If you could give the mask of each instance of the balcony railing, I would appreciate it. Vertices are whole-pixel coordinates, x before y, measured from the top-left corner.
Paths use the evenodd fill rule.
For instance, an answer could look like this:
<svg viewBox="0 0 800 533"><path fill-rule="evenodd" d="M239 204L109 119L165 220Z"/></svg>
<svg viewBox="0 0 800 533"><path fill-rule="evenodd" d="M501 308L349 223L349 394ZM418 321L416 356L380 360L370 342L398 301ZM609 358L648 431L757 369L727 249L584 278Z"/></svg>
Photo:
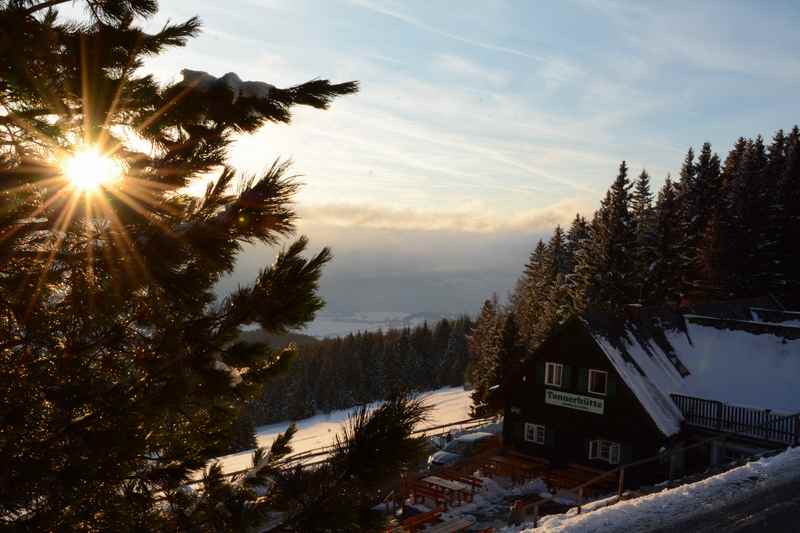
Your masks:
<svg viewBox="0 0 800 533"><path fill-rule="evenodd" d="M775 413L767 409L760 409L730 405L722 402L687 396L673 394L672 398L683 414L687 424L696 427L753 438L765 441L793 445L800 442L800 414L790 415Z"/></svg>

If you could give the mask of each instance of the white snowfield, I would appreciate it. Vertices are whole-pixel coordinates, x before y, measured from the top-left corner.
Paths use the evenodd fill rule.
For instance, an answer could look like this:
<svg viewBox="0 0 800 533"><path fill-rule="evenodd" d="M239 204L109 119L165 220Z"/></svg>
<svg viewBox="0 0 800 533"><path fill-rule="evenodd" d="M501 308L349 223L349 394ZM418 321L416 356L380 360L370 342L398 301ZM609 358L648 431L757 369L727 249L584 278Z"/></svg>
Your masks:
<svg viewBox="0 0 800 533"><path fill-rule="evenodd" d="M298 430L292 441L293 453L301 453L306 451L329 446L334 442L335 435L341 431L343 425L356 409L347 409L319 415L296 422ZM458 387L450 387L422 394L427 404L432 406L428 419L416 429L423 429L469 419L470 392ZM235 472L252 466L252 449L244 452L223 456L217 459L221 464L224 472ZM286 421L256 428L257 446L268 447L278 435L286 430L290 423Z"/></svg>
<svg viewBox="0 0 800 533"><path fill-rule="evenodd" d="M539 527L531 530L531 525L500 530L508 533L568 532L573 533L608 532L644 532L717 509L724 506L734 505L747 499L756 493L769 491L785 482L800 478L800 447L795 447L775 456L758 460L706 479L646 496L629 500L578 515L574 508L564 514L547 516L540 520ZM594 505L588 504L584 509L591 509Z"/></svg>

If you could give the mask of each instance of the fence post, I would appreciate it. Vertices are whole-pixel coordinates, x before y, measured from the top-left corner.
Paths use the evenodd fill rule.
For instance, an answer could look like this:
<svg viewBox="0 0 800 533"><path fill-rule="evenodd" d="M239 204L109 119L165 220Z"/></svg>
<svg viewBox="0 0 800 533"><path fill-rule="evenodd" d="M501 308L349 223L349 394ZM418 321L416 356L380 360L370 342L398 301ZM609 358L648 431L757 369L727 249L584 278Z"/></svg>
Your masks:
<svg viewBox="0 0 800 533"><path fill-rule="evenodd" d="M621 467L620 470L619 474L618 489L618 497L621 501L622 493L623 495L624 483L625 471L625 467Z"/></svg>
<svg viewBox="0 0 800 533"><path fill-rule="evenodd" d="M539 511L539 501L538 501L534 504L533 523L534 528L538 527Z"/></svg>
<svg viewBox="0 0 800 533"><path fill-rule="evenodd" d="M585 490L581 486L578 490L578 499L577 514L581 514L582 509L583 495L583 491Z"/></svg>
<svg viewBox="0 0 800 533"><path fill-rule="evenodd" d="M800 445L800 415L796 415L794 418L794 446L796 446Z"/></svg>
<svg viewBox="0 0 800 533"><path fill-rule="evenodd" d="M716 402L716 420L715 427L717 430L721 430L722 426L722 416L723 406L722 402Z"/></svg>

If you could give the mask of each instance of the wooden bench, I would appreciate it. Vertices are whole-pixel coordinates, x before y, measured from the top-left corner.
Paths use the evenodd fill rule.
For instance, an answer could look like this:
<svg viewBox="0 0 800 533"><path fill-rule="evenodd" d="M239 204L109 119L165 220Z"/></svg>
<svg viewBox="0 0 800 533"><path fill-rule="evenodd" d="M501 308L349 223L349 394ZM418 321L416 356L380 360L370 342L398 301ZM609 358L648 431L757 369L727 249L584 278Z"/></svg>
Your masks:
<svg viewBox="0 0 800 533"><path fill-rule="evenodd" d="M442 512L439 508L435 510L418 514L403 520L401 523L402 528L410 533L414 533L423 526L438 520Z"/></svg>
<svg viewBox="0 0 800 533"><path fill-rule="evenodd" d="M431 498L436 504L446 510L448 503L448 498L440 491L429 488L427 485L418 484L411 487L410 491L413 497L415 503L424 503L424 499L427 497Z"/></svg>
<svg viewBox="0 0 800 533"><path fill-rule="evenodd" d="M422 483L428 488L441 493L446 497L450 499L452 503L462 504L464 500L471 502L474 490L471 485L458 481L444 478L439 476L428 476L417 481L417 483Z"/></svg>
<svg viewBox="0 0 800 533"><path fill-rule="evenodd" d="M480 479L470 476L463 475L456 472L444 471L438 473L439 476L448 479L461 482L467 484L471 486L473 492L478 489L482 488L483 483Z"/></svg>

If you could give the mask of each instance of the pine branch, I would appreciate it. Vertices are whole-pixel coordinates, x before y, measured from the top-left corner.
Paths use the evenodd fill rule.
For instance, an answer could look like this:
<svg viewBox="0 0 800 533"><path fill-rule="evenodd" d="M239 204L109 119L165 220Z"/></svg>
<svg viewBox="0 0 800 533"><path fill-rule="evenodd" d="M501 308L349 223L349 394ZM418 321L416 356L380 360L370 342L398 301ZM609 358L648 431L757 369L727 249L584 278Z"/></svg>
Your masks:
<svg viewBox="0 0 800 533"><path fill-rule="evenodd" d="M73 1L74 0L49 0L39 4L37 4L25 10L23 14L30 15L44 9L48 9L57 5Z"/></svg>

